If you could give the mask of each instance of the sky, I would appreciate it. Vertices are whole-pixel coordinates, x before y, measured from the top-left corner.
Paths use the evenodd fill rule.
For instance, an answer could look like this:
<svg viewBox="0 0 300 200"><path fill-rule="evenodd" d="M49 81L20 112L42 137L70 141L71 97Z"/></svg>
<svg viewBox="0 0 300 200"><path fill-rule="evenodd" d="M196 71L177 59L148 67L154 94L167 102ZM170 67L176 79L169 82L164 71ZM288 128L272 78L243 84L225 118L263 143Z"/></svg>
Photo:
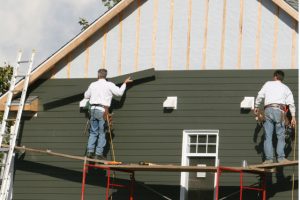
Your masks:
<svg viewBox="0 0 300 200"><path fill-rule="evenodd" d="M94 21L106 11L106 9L103 5L101 0L17 0L0 0L0 66L4 66L7 63L13 65L16 63L18 50L22 50L23 54L23 60L29 60L32 49L36 51L34 62L34 66L38 65L68 42L81 31L81 27L78 23L80 17L84 18L90 23Z"/></svg>

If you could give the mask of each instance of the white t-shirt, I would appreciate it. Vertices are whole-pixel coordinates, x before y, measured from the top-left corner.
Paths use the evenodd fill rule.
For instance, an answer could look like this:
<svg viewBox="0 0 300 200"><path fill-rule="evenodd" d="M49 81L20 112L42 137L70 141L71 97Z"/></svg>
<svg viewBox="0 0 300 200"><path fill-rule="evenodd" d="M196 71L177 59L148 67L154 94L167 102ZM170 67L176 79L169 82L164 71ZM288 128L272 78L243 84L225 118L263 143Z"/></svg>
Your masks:
<svg viewBox="0 0 300 200"><path fill-rule="evenodd" d="M104 79L98 79L98 80L90 84L90 85L84 95L84 98L89 99L90 99L90 104L101 104L101 105L109 107L111 105L111 101L113 96L121 96L123 95L126 88L126 84L124 82L121 87L116 86L114 83L107 81Z"/></svg>
<svg viewBox="0 0 300 200"><path fill-rule="evenodd" d="M277 79L276 81L270 81L266 82L258 93L255 103L255 107L258 107L263 99L264 99L264 105L275 104L280 104L289 105L290 113L291 111L292 116L295 116L295 108L293 95L291 91L288 86L287 86Z"/></svg>

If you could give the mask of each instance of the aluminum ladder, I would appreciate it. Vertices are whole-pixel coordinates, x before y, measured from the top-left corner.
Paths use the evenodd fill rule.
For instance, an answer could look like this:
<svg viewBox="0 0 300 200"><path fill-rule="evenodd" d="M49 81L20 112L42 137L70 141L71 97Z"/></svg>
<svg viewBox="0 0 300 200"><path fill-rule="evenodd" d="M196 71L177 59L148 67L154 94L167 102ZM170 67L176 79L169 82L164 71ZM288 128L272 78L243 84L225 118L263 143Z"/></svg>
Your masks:
<svg viewBox="0 0 300 200"><path fill-rule="evenodd" d="M26 61L21 60L22 55L22 51L19 51L17 59L17 64L13 68L13 72L12 77L10 81L10 87L7 93L7 98L5 108L1 125L0 136L0 143L1 145L0 152L2 152L2 164L0 178L1 182L0 199L5 200L12 199L12 183L13 173L14 155L15 157L14 150L15 147L23 110L31 73L33 64L33 60L35 55L35 51L33 49L30 60ZM19 93L22 92L21 94L20 101L16 104L12 104L13 95ZM23 88L16 91L16 83L24 78ZM17 114L13 118L11 115L11 106L18 106ZM19 71L21 70L20 66L28 63L28 68L26 73ZM2 145L5 139L9 141L9 148L2 148Z"/></svg>

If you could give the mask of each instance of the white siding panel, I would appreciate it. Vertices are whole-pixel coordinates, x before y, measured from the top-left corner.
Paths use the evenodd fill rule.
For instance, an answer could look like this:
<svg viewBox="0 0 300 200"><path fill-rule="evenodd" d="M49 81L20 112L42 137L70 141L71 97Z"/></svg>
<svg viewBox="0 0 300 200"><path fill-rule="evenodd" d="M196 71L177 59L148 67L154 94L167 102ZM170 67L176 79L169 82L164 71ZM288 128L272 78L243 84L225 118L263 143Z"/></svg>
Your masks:
<svg viewBox="0 0 300 200"><path fill-rule="evenodd" d="M280 18L279 23L278 41L277 58L277 68L282 68L280 69L287 68L291 69L292 49L292 31L291 27L293 27L293 23L291 18L287 13L282 10L280 10L279 17Z"/></svg>
<svg viewBox="0 0 300 200"><path fill-rule="evenodd" d="M206 69L219 69L220 67L220 55L221 43L222 23L222 19L223 15L222 12L223 4L218 0L210 0L209 3L208 27L207 41L206 58Z"/></svg>
<svg viewBox="0 0 300 200"><path fill-rule="evenodd" d="M106 67L108 70L108 77L111 77L118 76L118 56L119 50L118 52L119 46L119 29L118 24L119 20L117 15L113 20L111 20L108 26L108 29L109 31L107 35L107 42Z"/></svg>
<svg viewBox="0 0 300 200"><path fill-rule="evenodd" d="M139 62L138 69L141 70L151 68L152 56L152 39L153 19L153 7L154 1L150 0L152 1L142 1L141 9L140 30L140 39L139 58Z"/></svg>
<svg viewBox="0 0 300 200"><path fill-rule="evenodd" d="M241 69L254 69L255 67L256 55L256 40L257 26L258 6L258 2L256 1L249 1L245 0L244 3L244 7L243 26L242 47L241 51L242 55L241 60Z"/></svg>
<svg viewBox="0 0 300 200"><path fill-rule="evenodd" d="M156 48L156 64L155 68L158 70L167 70L168 68L168 55L169 39L169 35L170 15L170 0L165 0L167 1L159 1L158 4L158 12L157 33L157 38L156 43L157 41Z"/></svg>
<svg viewBox="0 0 300 200"><path fill-rule="evenodd" d="M205 1L203 1L193 0L192 5L191 27L190 54L190 69L195 69L193 70L199 69L201 68L202 54L203 42L204 32L204 28L205 22L204 24L205 14Z"/></svg>
<svg viewBox="0 0 300 200"><path fill-rule="evenodd" d="M273 3L271 1L267 0L262 0L262 5L263 3L262 10L262 24L261 41L260 68L268 69L272 68L272 52L274 41L274 19L275 7Z"/></svg>
<svg viewBox="0 0 300 200"><path fill-rule="evenodd" d="M56 75L55 73L55 78L67 78L67 56L65 57L55 65Z"/></svg>
<svg viewBox="0 0 300 200"><path fill-rule="evenodd" d="M72 52L71 57L70 74L70 78L77 78L84 77L84 73L85 59L85 45L83 42L83 44L76 48L75 51Z"/></svg>
<svg viewBox="0 0 300 200"><path fill-rule="evenodd" d="M236 68L238 57L238 48L239 28L239 22L240 4L240 0L231 0L227 1L227 10L225 38L224 51L224 69L232 69Z"/></svg>
<svg viewBox="0 0 300 200"><path fill-rule="evenodd" d="M188 19L188 0L175 0L174 3L174 18L173 35L173 39L172 60L172 68L175 70L181 70L185 69L186 63L187 42Z"/></svg>
<svg viewBox="0 0 300 200"><path fill-rule="evenodd" d="M122 73L125 74L129 73L134 72L135 57L136 39L136 17L137 11L136 13L137 4L133 2L123 13L123 37L122 42L123 40L122 49Z"/></svg>
<svg viewBox="0 0 300 200"><path fill-rule="evenodd" d="M101 31L97 31L97 32L90 40L90 45L91 43L90 50L89 64L88 71L88 77L90 78L97 77L97 72L99 68L102 68L102 59L103 41L103 29L99 30Z"/></svg>

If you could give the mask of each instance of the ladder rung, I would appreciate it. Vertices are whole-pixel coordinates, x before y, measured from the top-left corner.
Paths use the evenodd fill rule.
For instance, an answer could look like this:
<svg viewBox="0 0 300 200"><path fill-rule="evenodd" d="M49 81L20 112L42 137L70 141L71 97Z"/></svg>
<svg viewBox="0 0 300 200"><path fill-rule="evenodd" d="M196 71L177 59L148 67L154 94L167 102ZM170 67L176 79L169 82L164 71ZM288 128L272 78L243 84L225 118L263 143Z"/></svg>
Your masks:
<svg viewBox="0 0 300 200"><path fill-rule="evenodd" d="M8 148L0 148L0 152L5 152L11 150Z"/></svg>
<svg viewBox="0 0 300 200"><path fill-rule="evenodd" d="M19 64L24 63L29 63L31 61L27 60L28 61L25 60L23 61L18 61Z"/></svg>
<svg viewBox="0 0 300 200"><path fill-rule="evenodd" d="M22 90L12 90L11 92L15 94L18 93L22 92Z"/></svg>
<svg viewBox="0 0 300 200"><path fill-rule="evenodd" d="M22 75L24 74L20 75L18 75L14 76L18 78L19 77L26 77L28 75Z"/></svg>
<svg viewBox="0 0 300 200"><path fill-rule="evenodd" d="M5 119L5 121L16 121L18 119Z"/></svg>

